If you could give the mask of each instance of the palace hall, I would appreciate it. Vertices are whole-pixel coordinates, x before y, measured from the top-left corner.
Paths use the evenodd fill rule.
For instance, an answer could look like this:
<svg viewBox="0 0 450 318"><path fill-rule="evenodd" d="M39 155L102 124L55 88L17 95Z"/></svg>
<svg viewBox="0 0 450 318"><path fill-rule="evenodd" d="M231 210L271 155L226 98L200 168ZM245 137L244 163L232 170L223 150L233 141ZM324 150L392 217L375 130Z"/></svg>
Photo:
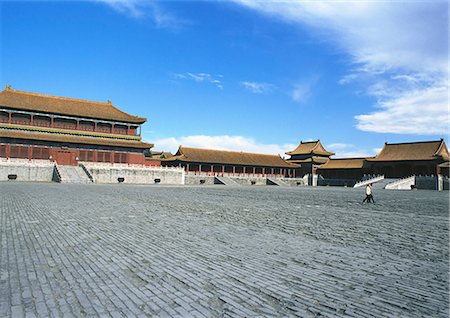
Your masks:
<svg viewBox="0 0 450 318"><path fill-rule="evenodd" d="M153 144L142 142L140 134L141 126L147 119L128 114L113 106L112 101L100 102L14 90L7 84L5 91L0 92L0 157L9 158L38 159L45 159L53 161L61 165L76 165L80 162L94 162L140 164L145 164L144 150L152 148Z"/></svg>

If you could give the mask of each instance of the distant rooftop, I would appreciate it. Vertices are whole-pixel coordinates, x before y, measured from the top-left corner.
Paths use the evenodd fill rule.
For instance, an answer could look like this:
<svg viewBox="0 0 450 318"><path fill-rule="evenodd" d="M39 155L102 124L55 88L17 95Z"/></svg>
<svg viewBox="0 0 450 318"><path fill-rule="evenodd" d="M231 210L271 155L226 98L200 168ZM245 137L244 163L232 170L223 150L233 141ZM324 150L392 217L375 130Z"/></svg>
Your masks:
<svg viewBox="0 0 450 318"><path fill-rule="evenodd" d="M326 156L330 156L335 154L332 152L327 151L321 143L319 139L315 141L311 141L305 142L301 141L299 145L293 150L285 153L288 155L305 155L312 154Z"/></svg>
<svg viewBox="0 0 450 318"><path fill-rule="evenodd" d="M440 158L447 161L449 160L449 153L445 143L442 139L435 141L416 142L400 143L391 143L393 144L386 143L382 149L376 157L367 159L369 161L397 161L430 160L435 160Z"/></svg>
<svg viewBox="0 0 450 318"><path fill-rule="evenodd" d="M170 161L174 160L178 160L186 162L200 162L209 163L232 164L260 166L268 166L286 168L297 168L300 166L284 161L279 155L263 154L231 151L225 150L218 150L194 148L180 146L174 157L169 158Z"/></svg>

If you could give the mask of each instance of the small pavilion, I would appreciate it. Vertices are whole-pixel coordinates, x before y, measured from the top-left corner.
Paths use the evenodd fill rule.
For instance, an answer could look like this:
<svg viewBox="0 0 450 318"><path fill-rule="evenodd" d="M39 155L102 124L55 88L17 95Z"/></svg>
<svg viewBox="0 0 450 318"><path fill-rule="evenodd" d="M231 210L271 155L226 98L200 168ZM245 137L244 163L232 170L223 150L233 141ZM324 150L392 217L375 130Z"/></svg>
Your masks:
<svg viewBox="0 0 450 318"><path fill-rule="evenodd" d="M176 154L172 157L161 160L161 166L182 166L187 173L217 175L275 175L287 177L294 177L299 166L295 164L287 162L278 155L262 154L222 150L218 150L194 148L180 146Z"/></svg>
<svg viewBox="0 0 450 318"><path fill-rule="evenodd" d="M298 170L298 177L302 177L303 175L311 173L315 174L317 168L328 161L330 156L334 155L334 153L327 151L321 143L319 139L315 141L309 141L305 142L301 141L299 145L293 150L285 153L291 156L287 161L291 163L297 164L301 165L301 169Z"/></svg>

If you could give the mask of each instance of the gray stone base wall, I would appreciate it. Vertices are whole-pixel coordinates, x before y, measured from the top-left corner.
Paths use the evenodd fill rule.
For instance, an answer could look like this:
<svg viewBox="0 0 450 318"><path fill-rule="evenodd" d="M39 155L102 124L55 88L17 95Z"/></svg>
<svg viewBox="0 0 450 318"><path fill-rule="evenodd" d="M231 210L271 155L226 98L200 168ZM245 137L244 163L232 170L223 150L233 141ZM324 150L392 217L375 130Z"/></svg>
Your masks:
<svg viewBox="0 0 450 318"><path fill-rule="evenodd" d="M207 176L195 175L189 174L191 175L186 175L185 180L185 184L188 185L199 185L203 184L204 185L214 185L215 183L214 184L215 177L213 176Z"/></svg>
<svg viewBox="0 0 450 318"><path fill-rule="evenodd" d="M120 167L92 167L86 166L95 183L101 183L105 184L118 183L141 184L164 184L181 185L185 183L185 175L183 169L173 168L135 168L137 169Z"/></svg>
<svg viewBox="0 0 450 318"><path fill-rule="evenodd" d="M303 179L301 178L281 178L281 182L282 181L287 184L291 186L304 186L306 185Z"/></svg>
<svg viewBox="0 0 450 318"><path fill-rule="evenodd" d="M232 177L230 178L241 185L267 185L267 178L263 177Z"/></svg>
<svg viewBox="0 0 450 318"><path fill-rule="evenodd" d="M438 181L437 176L416 176L415 179L415 187L418 189L433 190L437 190L437 183Z"/></svg>
<svg viewBox="0 0 450 318"><path fill-rule="evenodd" d="M318 181L318 186L335 186L348 187L352 187L355 185L356 181L357 180L351 179L325 179L319 178Z"/></svg>
<svg viewBox="0 0 450 318"><path fill-rule="evenodd" d="M228 177L240 185L249 186L253 185L258 186L267 185L267 177L255 177L251 176L247 177L239 176L231 176ZM209 176L197 175L187 174L185 184L188 185L202 185L200 184L208 185L212 185L216 184L214 176ZM290 186L303 186L304 184L303 180L298 178L294 179L292 178L281 178L279 179Z"/></svg>
<svg viewBox="0 0 450 318"><path fill-rule="evenodd" d="M54 165L28 165L24 164L4 163L0 163L0 181L26 181L51 182L53 175ZM15 180L9 180L8 176L16 176Z"/></svg>

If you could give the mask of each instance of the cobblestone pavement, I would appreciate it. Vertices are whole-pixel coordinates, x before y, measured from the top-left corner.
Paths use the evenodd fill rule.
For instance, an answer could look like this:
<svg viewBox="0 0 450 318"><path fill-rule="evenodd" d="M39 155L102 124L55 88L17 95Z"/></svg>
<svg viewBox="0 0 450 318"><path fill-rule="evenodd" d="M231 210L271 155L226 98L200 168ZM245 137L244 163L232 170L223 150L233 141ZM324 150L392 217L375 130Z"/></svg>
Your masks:
<svg viewBox="0 0 450 318"><path fill-rule="evenodd" d="M449 194L432 191L375 191L376 204L361 204L365 189L251 187L185 187L6 183L0 183L0 317L61 317L177 316L182 317L337 317L448 317L449 303Z"/></svg>

